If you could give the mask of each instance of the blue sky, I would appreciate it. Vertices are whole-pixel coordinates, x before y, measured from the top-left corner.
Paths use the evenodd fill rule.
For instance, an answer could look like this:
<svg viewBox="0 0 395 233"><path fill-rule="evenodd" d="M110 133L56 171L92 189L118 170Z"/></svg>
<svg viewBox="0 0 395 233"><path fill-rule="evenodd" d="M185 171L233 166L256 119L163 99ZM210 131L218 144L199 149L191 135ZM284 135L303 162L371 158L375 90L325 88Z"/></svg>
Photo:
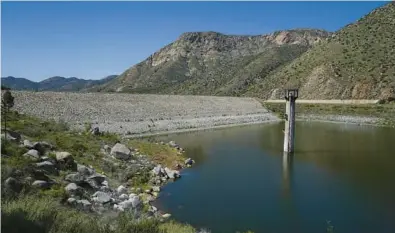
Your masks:
<svg viewBox="0 0 395 233"><path fill-rule="evenodd" d="M1 2L1 13L1 75L27 78L38 82L52 76L78 77L88 79L98 79L113 74L119 74L131 66L145 59L154 52L178 38L183 32L198 31L216 31L227 34L264 34L279 30L297 28L316 28L334 31L349 23L354 22L372 10L386 3L384 2Z"/></svg>

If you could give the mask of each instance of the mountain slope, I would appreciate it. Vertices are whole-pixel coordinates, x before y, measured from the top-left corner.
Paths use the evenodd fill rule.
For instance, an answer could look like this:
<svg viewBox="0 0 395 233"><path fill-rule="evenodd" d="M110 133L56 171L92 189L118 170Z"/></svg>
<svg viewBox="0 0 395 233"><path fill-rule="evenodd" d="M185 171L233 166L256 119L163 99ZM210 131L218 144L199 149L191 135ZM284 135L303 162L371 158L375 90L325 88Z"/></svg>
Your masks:
<svg viewBox="0 0 395 233"><path fill-rule="evenodd" d="M245 83L250 82L251 77L255 77L259 74L266 73L290 61L309 49L313 45L331 34L322 30L302 29L281 31L266 35L252 36L233 36L212 32L202 32L184 33L174 42L166 46L143 61L127 70L117 78L102 86L99 91L109 91L143 93L153 93L225 95L237 95L246 88Z"/></svg>
<svg viewBox="0 0 395 233"><path fill-rule="evenodd" d="M2 77L1 79L1 83L2 85L12 89L15 90L37 90L38 88L38 83L34 82L24 78L18 78L11 76L7 76L9 77Z"/></svg>
<svg viewBox="0 0 395 233"><path fill-rule="evenodd" d="M356 22L343 28L326 41L322 42L284 67L275 71L255 84L250 86L248 91L242 95L268 98L281 98L281 90L285 87L300 87L300 98L309 99L395 99L395 3L391 2L375 10Z"/></svg>
<svg viewBox="0 0 395 233"><path fill-rule="evenodd" d="M11 76L7 77L2 77L1 80L3 86L9 87L14 90L24 90L47 91L81 91L85 89L93 87L108 82L117 77L117 75L111 75L99 80L88 80L80 79L73 77L68 78L57 76L49 78L39 82L34 82L24 78L15 78Z"/></svg>

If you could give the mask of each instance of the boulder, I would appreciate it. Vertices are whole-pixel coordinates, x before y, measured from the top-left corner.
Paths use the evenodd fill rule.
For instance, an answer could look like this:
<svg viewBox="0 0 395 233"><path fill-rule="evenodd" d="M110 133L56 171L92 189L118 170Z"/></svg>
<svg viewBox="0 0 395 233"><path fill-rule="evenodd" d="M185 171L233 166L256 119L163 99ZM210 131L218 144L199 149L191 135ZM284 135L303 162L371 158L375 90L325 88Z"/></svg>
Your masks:
<svg viewBox="0 0 395 233"><path fill-rule="evenodd" d="M6 179L4 185L5 183L5 188L14 192L15 192L19 193L22 189L22 187L23 187L21 182L16 179L12 177L10 177Z"/></svg>
<svg viewBox="0 0 395 233"><path fill-rule="evenodd" d="M33 145L33 149L37 150L37 152L38 150L40 154L44 154L45 152L45 147L39 142L35 142Z"/></svg>
<svg viewBox="0 0 395 233"><path fill-rule="evenodd" d="M77 195L81 192L81 188L76 185L78 184L73 183L69 183L65 188L66 193L70 195Z"/></svg>
<svg viewBox="0 0 395 233"><path fill-rule="evenodd" d="M23 143L24 147L28 149L33 149L34 145L33 147L33 143L32 143L28 140L24 140Z"/></svg>
<svg viewBox="0 0 395 233"><path fill-rule="evenodd" d="M55 147L51 144L45 141L40 142L41 145L44 149L53 150Z"/></svg>
<svg viewBox="0 0 395 233"><path fill-rule="evenodd" d="M180 175L178 171L174 170L172 170L166 167L165 170L165 171L167 175L170 179L175 179L180 177Z"/></svg>
<svg viewBox="0 0 395 233"><path fill-rule="evenodd" d="M101 184L105 181L106 177L106 176L99 174L95 173L97 174L94 174L88 177L87 180L92 180L96 182L97 184Z"/></svg>
<svg viewBox="0 0 395 233"><path fill-rule="evenodd" d="M169 146L174 147L179 147L179 146L175 141L171 141L167 144L169 144Z"/></svg>
<svg viewBox="0 0 395 233"><path fill-rule="evenodd" d="M111 147L107 145L103 145L105 146L103 147L105 152L110 153L111 151Z"/></svg>
<svg viewBox="0 0 395 233"><path fill-rule="evenodd" d="M97 191L97 192L93 194L93 199L95 202L102 203L107 203L111 201L111 197L108 193L100 191Z"/></svg>
<svg viewBox="0 0 395 233"><path fill-rule="evenodd" d="M30 149L30 150L23 155L23 156L35 159L39 159L40 157L39 153L38 151L34 149Z"/></svg>
<svg viewBox="0 0 395 233"><path fill-rule="evenodd" d="M73 183L79 184L84 183L85 177L79 173L73 173L66 175L65 180Z"/></svg>
<svg viewBox="0 0 395 233"><path fill-rule="evenodd" d="M33 187L44 189L49 188L51 186L49 182L42 180L35 180L32 184Z"/></svg>
<svg viewBox="0 0 395 233"><path fill-rule="evenodd" d="M73 161L73 159L71 153L67 152L56 152L56 160L59 161L65 162L69 161Z"/></svg>
<svg viewBox="0 0 395 233"><path fill-rule="evenodd" d="M130 154L131 152L129 148L128 149L125 145L118 143L117 144L116 143L112 149L110 154L115 158L119 159L126 160L130 158Z"/></svg>
<svg viewBox="0 0 395 233"><path fill-rule="evenodd" d="M117 189L117 193L120 194L122 194L127 193L127 189L122 185L120 185Z"/></svg>
<svg viewBox="0 0 395 233"><path fill-rule="evenodd" d="M190 158L189 158L185 160L185 165L192 165L194 162L195 161Z"/></svg>
<svg viewBox="0 0 395 233"><path fill-rule="evenodd" d="M94 172L93 170L84 165L78 164L77 165L77 170L81 175L88 176L93 174Z"/></svg>
<svg viewBox="0 0 395 233"><path fill-rule="evenodd" d="M94 135L100 135L100 132L99 127L93 127L95 128L91 129L91 134Z"/></svg>
<svg viewBox="0 0 395 233"><path fill-rule="evenodd" d="M33 176L34 180L42 180L49 181L49 177L47 176L43 170L36 170L34 169L30 171L31 175Z"/></svg>
<svg viewBox="0 0 395 233"><path fill-rule="evenodd" d="M130 199L134 197L138 195L134 193L133 194L132 192L129 196L129 200Z"/></svg>
<svg viewBox="0 0 395 233"><path fill-rule="evenodd" d="M110 188L107 186L101 186L99 189L99 191L106 192L106 193L111 192L112 192L111 188Z"/></svg>
<svg viewBox="0 0 395 233"><path fill-rule="evenodd" d="M90 209L92 205L88 200L82 199L84 200L77 200L76 203L79 209L86 210L90 210Z"/></svg>
<svg viewBox="0 0 395 233"><path fill-rule="evenodd" d="M163 174L163 169L161 165L157 165L157 166L153 168L152 173L157 176L162 176Z"/></svg>
<svg viewBox="0 0 395 233"><path fill-rule="evenodd" d="M132 203L133 208L138 208L142 206L142 202L139 196L135 196L129 199Z"/></svg>
<svg viewBox="0 0 395 233"><path fill-rule="evenodd" d="M20 142L21 138L21 135L18 133L14 131L8 130L6 132L1 135L3 139L6 135L7 140L15 142Z"/></svg>
<svg viewBox="0 0 395 233"><path fill-rule="evenodd" d="M101 184L104 186L108 187L109 185L107 180L104 180Z"/></svg>
<svg viewBox="0 0 395 233"><path fill-rule="evenodd" d="M167 213L165 214L163 214L162 217L166 219L171 217L171 214Z"/></svg>
<svg viewBox="0 0 395 233"><path fill-rule="evenodd" d="M42 156L41 158L40 156L40 161L49 161L53 159L47 156Z"/></svg>
<svg viewBox="0 0 395 233"><path fill-rule="evenodd" d="M67 203L71 205L77 204L75 203L78 201L74 198L71 197L67 199Z"/></svg>
<svg viewBox="0 0 395 233"><path fill-rule="evenodd" d="M57 170L55 165L51 162L49 161L46 161L42 162L36 163L36 167L38 167L38 168L43 170L51 174L59 175L58 174L58 170Z"/></svg>
<svg viewBox="0 0 395 233"><path fill-rule="evenodd" d="M120 200L125 200L129 199L129 196L126 194L121 194L119 197Z"/></svg>
<svg viewBox="0 0 395 233"><path fill-rule="evenodd" d="M158 186L153 186L152 189L154 192L160 192L160 187Z"/></svg>

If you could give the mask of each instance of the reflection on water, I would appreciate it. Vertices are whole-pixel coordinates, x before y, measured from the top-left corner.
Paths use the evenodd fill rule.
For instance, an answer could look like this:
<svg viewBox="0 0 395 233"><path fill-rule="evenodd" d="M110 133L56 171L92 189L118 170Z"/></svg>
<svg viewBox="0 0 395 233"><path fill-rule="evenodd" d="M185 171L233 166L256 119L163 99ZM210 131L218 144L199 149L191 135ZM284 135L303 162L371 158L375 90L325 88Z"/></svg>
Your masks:
<svg viewBox="0 0 395 233"><path fill-rule="evenodd" d="M162 195L156 204L173 215L176 220L190 222L193 226L210 228L213 232L231 232L252 230L256 232L323 232L326 228L326 221L330 219L337 233L348 232L395 232L395 187L393 180L395 176L395 129L350 125L322 123L298 122L296 128L295 153L291 155L283 154L282 149L283 139L282 124L259 125L174 135L159 138L163 140L176 140L187 150L187 155L197 161L194 167L183 171L183 178L165 187Z"/></svg>
<svg viewBox="0 0 395 233"><path fill-rule="evenodd" d="M283 189L283 193L286 198L289 199L291 195L290 191L291 191L290 185L290 181L292 173L292 169L293 155L285 152L283 153L282 170L283 179L282 185Z"/></svg>

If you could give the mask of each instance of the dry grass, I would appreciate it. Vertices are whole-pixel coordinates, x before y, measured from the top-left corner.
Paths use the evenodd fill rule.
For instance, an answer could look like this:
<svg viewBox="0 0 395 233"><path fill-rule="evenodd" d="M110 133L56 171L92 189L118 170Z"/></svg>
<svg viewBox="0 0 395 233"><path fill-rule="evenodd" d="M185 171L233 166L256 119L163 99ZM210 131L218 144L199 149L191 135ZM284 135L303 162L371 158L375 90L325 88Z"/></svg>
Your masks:
<svg viewBox="0 0 395 233"><path fill-rule="evenodd" d="M184 155L179 155L177 149L171 147L167 145L164 145L158 144L143 140L130 140L128 143L130 147L136 148L143 154L148 155L152 161L153 161L157 164L161 164L161 165L169 167L173 167L177 163L183 163L185 159Z"/></svg>

